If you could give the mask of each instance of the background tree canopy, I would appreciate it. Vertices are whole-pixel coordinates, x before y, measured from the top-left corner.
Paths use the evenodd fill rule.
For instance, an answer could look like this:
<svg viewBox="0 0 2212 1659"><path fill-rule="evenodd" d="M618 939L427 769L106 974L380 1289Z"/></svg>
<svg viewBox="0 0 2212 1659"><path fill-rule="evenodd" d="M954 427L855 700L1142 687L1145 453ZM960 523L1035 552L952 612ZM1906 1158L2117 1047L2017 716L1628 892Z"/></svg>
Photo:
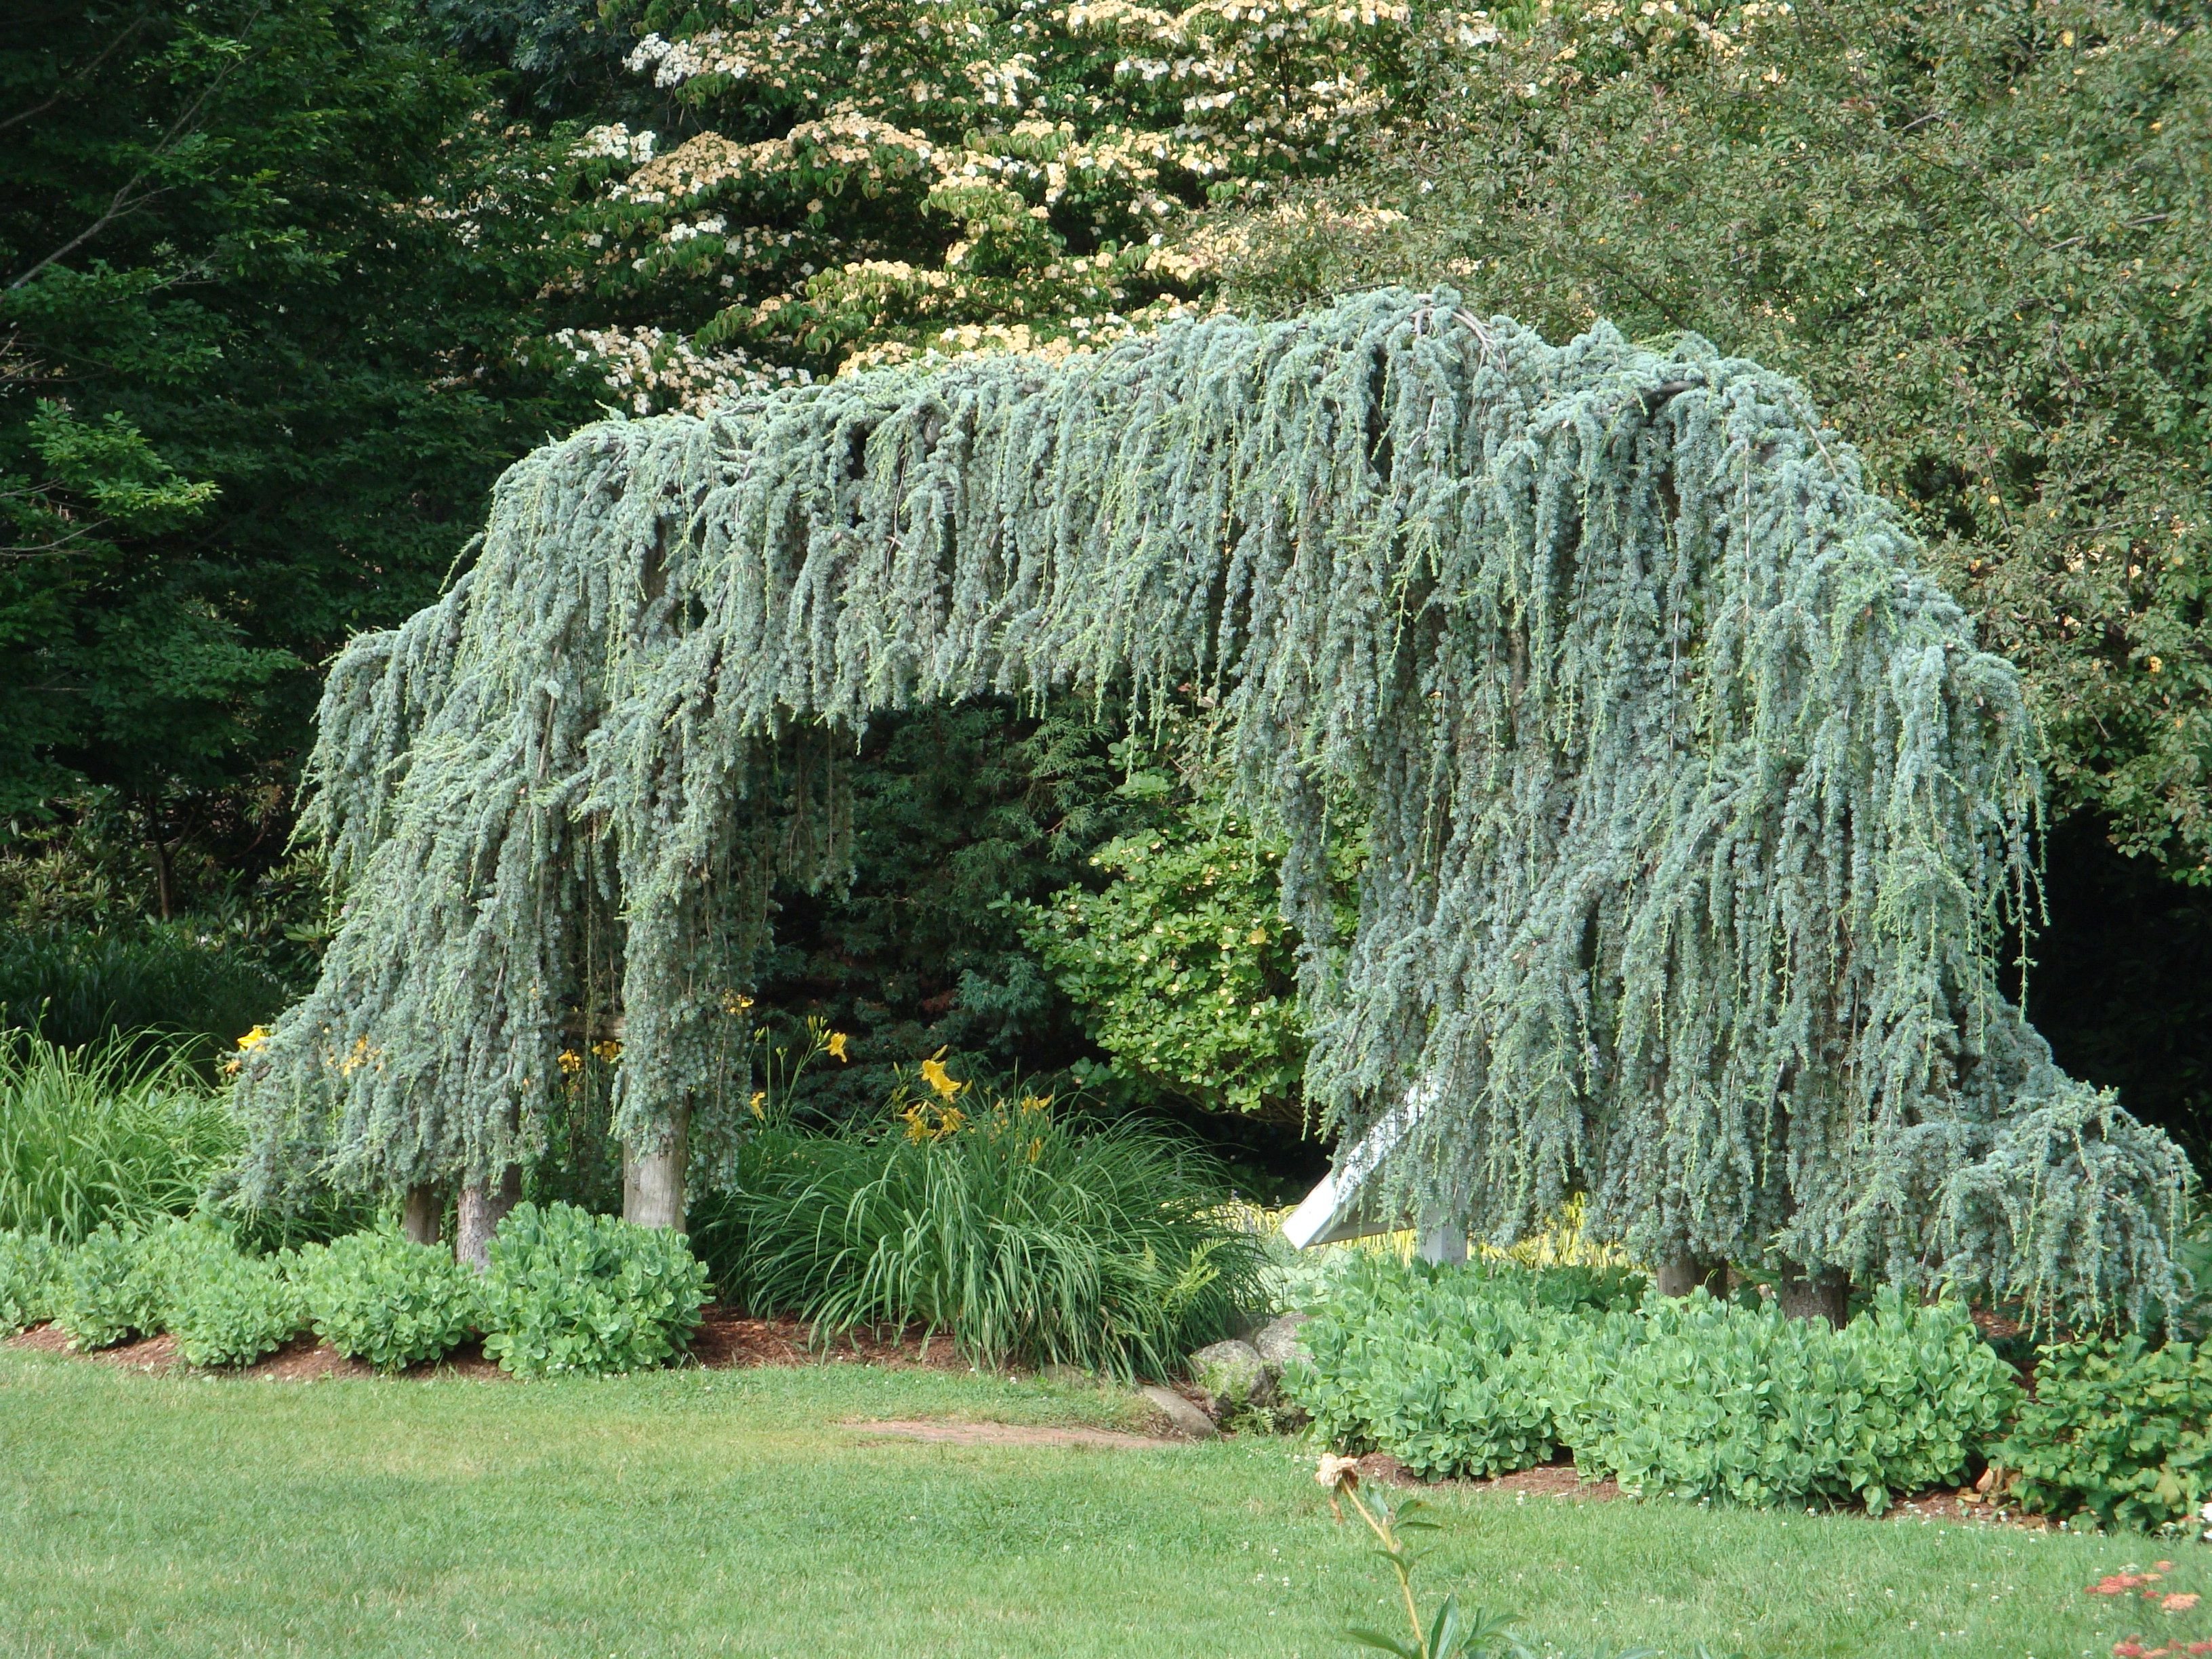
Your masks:
<svg viewBox="0 0 2212 1659"><path fill-rule="evenodd" d="M538 228L526 168L489 124L478 83L428 44L407 6L387 0L312 0L275 6L214 4L37 5L0 46L9 164L0 174L0 665L9 709L0 738L0 805L26 828L90 786L113 792L135 811L137 832L157 849L155 905L175 908L165 849L181 836L242 842L240 821L272 810L289 786L323 659L353 630L434 597L478 520L487 483L521 446L590 410L525 366L515 348L532 289Z"/></svg>

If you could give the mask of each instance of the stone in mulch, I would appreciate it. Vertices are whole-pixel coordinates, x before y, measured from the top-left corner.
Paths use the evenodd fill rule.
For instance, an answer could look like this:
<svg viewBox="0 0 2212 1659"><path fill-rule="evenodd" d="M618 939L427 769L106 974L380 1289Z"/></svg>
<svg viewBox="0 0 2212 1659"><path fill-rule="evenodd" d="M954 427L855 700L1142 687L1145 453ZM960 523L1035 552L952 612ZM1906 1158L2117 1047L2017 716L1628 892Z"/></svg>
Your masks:
<svg viewBox="0 0 2212 1659"><path fill-rule="evenodd" d="M1120 1449L1174 1449L1188 1443L1185 1441L1096 1428L920 1419L849 1420L842 1425L866 1435L951 1444L1024 1447L1066 1446Z"/></svg>
<svg viewBox="0 0 2212 1659"><path fill-rule="evenodd" d="M1203 1406L1176 1389L1158 1383L1141 1386L1139 1393L1162 1414L1176 1434L1188 1440L1208 1440L1217 1437L1218 1431L1213 1418Z"/></svg>
<svg viewBox="0 0 2212 1659"><path fill-rule="evenodd" d="M1202 1393L1209 1397L1211 1414L1217 1419L1252 1405L1266 1403L1275 1393L1275 1372L1251 1344L1233 1338L1202 1347L1189 1356L1190 1374Z"/></svg>
<svg viewBox="0 0 2212 1659"><path fill-rule="evenodd" d="M1277 1317L1260 1328L1250 1338L1251 1346L1263 1362L1277 1370L1294 1360L1310 1361L1312 1357L1299 1332L1310 1316L1304 1313L1291 1313Z"/></svg>

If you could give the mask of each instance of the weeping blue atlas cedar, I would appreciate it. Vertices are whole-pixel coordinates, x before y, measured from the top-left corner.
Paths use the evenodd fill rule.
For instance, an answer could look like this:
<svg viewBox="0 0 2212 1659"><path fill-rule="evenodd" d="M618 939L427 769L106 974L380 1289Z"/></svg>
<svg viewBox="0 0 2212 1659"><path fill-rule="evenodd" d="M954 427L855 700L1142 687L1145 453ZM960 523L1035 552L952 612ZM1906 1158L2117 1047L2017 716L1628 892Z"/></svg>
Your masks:
<svg viewBox="0 0 2212 1659"><path fill-rule="evenodd" d="M1583 1190L1589 1223L1647 1255L1784 1261L1909 1284L1940 1282L2076 1311L2172 1304L2170 1244L2187 1168L2172 1143L2060 1069L2000 983L2004 941L2037 910L2038 735L2015 676L1923 574L1914 540L1792 383L1689 337L1646 349L1602 325L1561 347L1437 292L1379 291L1273 325L1218 315L1055 362L1021 356L860 374L690 416L598 423L512 467L465 574L400 629L355 640L329 677L307 817L345 904L318 985L246 1060L238 1095L255 1128L248 1188L269 1194L301 1174L372 1187L492 1180L536 1148L563 1083L560 1054L619 1030L612 1121L630 1151L713 1182L749 1119L745 1000L777 883L836 880L848 860L844 758L878 712L976 695L1120 691L1144 720L1179 695L1218 699L1244 803L1284 832L1283 907L1304 937L1311 1102L1345 1144L1419 1097L1381 1178L1393 1200L1509 1239ZM1330 937L1327 847L1352 818L1367 837L1356 933Z"/></svg>

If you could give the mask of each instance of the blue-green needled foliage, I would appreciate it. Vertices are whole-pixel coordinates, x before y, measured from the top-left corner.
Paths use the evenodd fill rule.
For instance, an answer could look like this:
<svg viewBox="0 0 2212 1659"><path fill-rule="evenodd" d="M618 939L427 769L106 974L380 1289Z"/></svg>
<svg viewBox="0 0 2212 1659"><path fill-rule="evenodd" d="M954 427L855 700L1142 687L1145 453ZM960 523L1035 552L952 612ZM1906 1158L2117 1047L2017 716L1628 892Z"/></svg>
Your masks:
<svg viewBox="0 0 2212 1659"><path fill-rule="evenodd" d="M1604 326L1557 348L1443 291L1373 293L1274 325L1215 316L1058 362L1012 356L849 377L689 416L597 425L526 458L502 479L475 563L436 606L353 644L330 677L311 781L346 909L318 986L246 1060L240 1095L258 1125L254 1181L309 1163L366 1184L486 1176L527 1148L562 1081L558 1055L621 1024L614 1121L631 1146L652 1147L685 1118L699 1168L749 1122L744 992L776 879L833 879L847 836L838 759L872 714L933 699L1115 687L1144 714L1186 686L1220 698L1247 805L1279 830L1313 1037L1307 1091L1346 1144L1395 1112L1411 1117L1383 1178L1396 1197L1507 1238L1585 1189L1589 1222L1648 1255L1775 1258L1911 1284L1939 1280L2080 1312L2171 1303L2170 1235L2186 1168L2171 1143L2060 1070L1999 983L2002 940L2035 909L2036 735L2011 667L1976 648L1969 618L1922 574L1915 542L1790 382L1691 338L1646 349ZM1364 801L1367 852L1355 937L1332 941L1327 878L1333 803Z"/></svg>

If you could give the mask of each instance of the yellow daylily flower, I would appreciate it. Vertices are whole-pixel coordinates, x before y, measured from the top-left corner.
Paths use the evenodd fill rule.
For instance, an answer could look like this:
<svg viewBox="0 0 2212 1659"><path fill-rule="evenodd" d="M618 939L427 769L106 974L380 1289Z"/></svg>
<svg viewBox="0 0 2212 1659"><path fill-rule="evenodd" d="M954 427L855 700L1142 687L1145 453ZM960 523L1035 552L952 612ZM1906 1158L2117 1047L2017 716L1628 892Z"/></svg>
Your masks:
<svg viewBox="0 0 2212 1659"><path fill-rule="evenodd" d="M940 1048L937 1054L924 1060L920 1068L924 1080L940 1098L950 1102L967 1085L952 1079L941 1060L945 1049Z"/></svg>

